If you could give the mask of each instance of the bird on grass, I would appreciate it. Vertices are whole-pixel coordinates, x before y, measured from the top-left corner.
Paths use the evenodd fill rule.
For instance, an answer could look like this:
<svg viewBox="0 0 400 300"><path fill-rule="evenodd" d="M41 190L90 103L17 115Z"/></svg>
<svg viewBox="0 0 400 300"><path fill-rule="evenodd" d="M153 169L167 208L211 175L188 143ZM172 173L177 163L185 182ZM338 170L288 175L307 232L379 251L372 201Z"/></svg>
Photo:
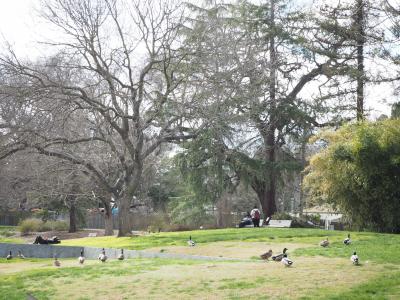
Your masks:
<svg viewBox="0 0 400 300"><path fill-rule="evenodd" d="M266 260L268 261L269 259L272 255L272 251L271 249L265 253L260 255L261 259Z"/></svg>
<svg viewBox="0 0 400 300"><path fill-rule="evenodd" d="M293 261L288 258L287 255L288 254L284 254L282 259L282 263L287 267L290 267L293 263Z"/></svg>
<svg viewBox="0 0 400 300"><path fill-rule="evenodd" d="M13 258L12 253L10 250L9 253L6 257L7 260L11 260Z"/></svg>
<svg viewBox="0 0 400 300"><path fill-rule="evenodd" d="M188 245L192 247L196 245L196 244L192 239L190 235L188 242L187 240Z"/></svg>
<svg viewBox="0 0 400 300"><path fill-rule="evenodd" d="M84 254L84 250L82 249L80 253L80 257L79 255L78 260L79 264L83 264L85 260Z"/></svg>
<svg viewBox="0 0 400 300"><path fill-rule="evenodd" d="M125 256L124 258L124 253L122 248L121 251L121 252L118 257L118 260L124 260Z"/></svg>
<svg viewBox="0 0 400 300"><path fill-rule="evenodd" d="M343 243L346 245L350 245L351 243L350 234L348 234L348 237L343 240Z"/></svg>
<svg viewBox="0 0 400 300"><path fill-rule="evenodd" d="M277 261L282 261L283 258L286 253L286 251L289 249L285 248L283 249L283 253L280 254L275 256L272 256L272 260Z"/></svg>
<svg viewBox="0 0 400 300"><path fill-rule="evenodd" d="M320 242L320 246L324 247L328 247L330 242L329 243L328 236L326 239Z"/></svg>
<svg viewBox="0 0 400 300"><path fill-rule="evenodd" d="M352 256L350 258L351 262L352 260L353 265L359 265L359 258L356 252L354 252Z"/></svg>
<svg viewBox="0 0 400 300"><path fill-rule="evenodd" d="M105 253L105 249L103 248L102 248L102 251L99 255L98 259L104 263L105 261L106 263L107 257Z"/></svg>
<svg viewBox="0 0 400 300"><path fill-rule="evenodd" d="M25 259L25 257L19 249L17 257L19 257L21 259Z"/></svg>
<svg viewBox="0 0 400 300"><path fill-rule="evenodd" d="M58 260L56 256L55 255L53 265L57 267L60 267L61 265L60 261Z"/></svg>

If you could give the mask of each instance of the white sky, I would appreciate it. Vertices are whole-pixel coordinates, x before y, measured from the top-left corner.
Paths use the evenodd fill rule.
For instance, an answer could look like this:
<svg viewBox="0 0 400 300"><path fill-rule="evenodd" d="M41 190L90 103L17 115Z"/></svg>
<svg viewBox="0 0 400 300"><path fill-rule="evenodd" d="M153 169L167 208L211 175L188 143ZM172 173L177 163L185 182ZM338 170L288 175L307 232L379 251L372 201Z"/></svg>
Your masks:
<svg viewBox="0 0 400 300"><path fill-rule="evenodd" d="M6 44L6 41L11 44L18 55L22 56L35 57L40 56L47 51L36 41L43 41L53 34L46 24L41 22L36 10L39 6L40 0L0 0L0 52ZM386 103L391 103L395 101L390 87L387 85L372 89L366 88L366 110L372 109L371 116L374 119L383 113L390 116L390 106ZM301 0L297 0L302 3L309 1Z"/></svg>

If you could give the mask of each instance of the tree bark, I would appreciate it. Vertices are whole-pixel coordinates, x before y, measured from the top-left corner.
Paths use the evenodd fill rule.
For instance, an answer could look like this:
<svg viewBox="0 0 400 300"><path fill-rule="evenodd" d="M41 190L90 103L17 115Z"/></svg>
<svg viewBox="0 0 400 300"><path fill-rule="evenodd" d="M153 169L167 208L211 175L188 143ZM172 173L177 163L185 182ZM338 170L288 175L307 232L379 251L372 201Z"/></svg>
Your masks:
<svg viewBox="0 0 400 300"><path fill-rule="evenodd" d="M69 233L73 233L77 231L77 224L76 207L74 201L72 201L69 208Z"/></svg>
<svg viewBox="0 0 400 300"><path fill-rule="evenodd" d="M119 203L118 208L118 237L128 236L131 234L131 230L132 230L129 218L130 204L130 197L125 196L125 197L120 198L118 202Z"/></svg>
<svg viewBox="0 0 400 300"><path fill-rule="evenodd" d="M113 221L111 208L109 203L104 203L105 205L104 222L105 220L105 236L112 236L114 235L113 226Z"/></svg>
<svg viewBox="0 0 400 300"><path fill-rule="evenodd" d="M356 7L356 14L355 18L357 31L357 86L356 90L357 98L357 105L356 109L357 115L357 121L360 121L364 119L364 85L365 81L364 60L364 46L365 42L364 31L364 0L357 0Z"/></svg>

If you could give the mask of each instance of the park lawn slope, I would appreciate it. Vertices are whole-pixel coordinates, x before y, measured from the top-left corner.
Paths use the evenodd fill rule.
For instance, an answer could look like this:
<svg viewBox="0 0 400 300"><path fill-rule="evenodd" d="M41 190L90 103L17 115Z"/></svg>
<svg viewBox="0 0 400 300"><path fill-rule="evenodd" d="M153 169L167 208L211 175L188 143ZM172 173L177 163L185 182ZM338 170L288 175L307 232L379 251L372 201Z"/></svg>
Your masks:
<svg viewBox="0 0 400 300"><path fill-rule="evenodd" d="M339 231L329 231L314 229L270 228L252 228L234 229L201 230L185 232L173 232L157 233L141 236L119 238L115 237L99 237L68 240L62 241L62 245L99 247L100 248L120 248L138 250L149 249L157 251L165 250L178 253L203 255L202 253L189 247L185 250L189 236L196 241L198 247L207 246L211 247L217 246L219 241L225 243L224 247L233 247L237 244L254 243L255 252L247 258L260 255L259 251L269 248L274 248L274 253L285 246L296 245L290 249L292 255L297 256L314 256L337 257L348 259L353 251L357 251L362 261L372 261L382 263L400 263L400 251L397 251L400 243L400 236L393 234L382 234L367 232L350 232L353 243L349 246L343 245L343 239L347 236L347 232ZM319 242L328 236L331 245L326 248L319 247ZM217 256L224 256L223 252Z"/></svg>
<svg viewBox="0 0 400 300"><path fill-rule="evenodd" d="M382 265L370 263L360 267L349 266L348 261L339 258L315 257L299 257L292 268L286 268L280 263L255 261L245 262L210 262L186 260L148 259L134 259L121 261L111 261L104 264L94 260L82 266L78 266L76 260L61 260L62 268L48 267L48 259L42 268L37 268L37 263L32 264L32 270L25 270L12 274L0 275L0 288L3 299L24 299L29 295L39 299L180 299L196 298L201 299L266 299L266 296L275 299L295 299L303 297L307 299L320 299L321 295L333 295L352 292L353 279L357 277L357 284L367 285L382 273L386 268ZM399 272L398 268L386 273L392 278ZM388 281L389 287L397 282ZM322 292L316 294L316 287ZM389 289L389 295L394 292Z"/></svg>

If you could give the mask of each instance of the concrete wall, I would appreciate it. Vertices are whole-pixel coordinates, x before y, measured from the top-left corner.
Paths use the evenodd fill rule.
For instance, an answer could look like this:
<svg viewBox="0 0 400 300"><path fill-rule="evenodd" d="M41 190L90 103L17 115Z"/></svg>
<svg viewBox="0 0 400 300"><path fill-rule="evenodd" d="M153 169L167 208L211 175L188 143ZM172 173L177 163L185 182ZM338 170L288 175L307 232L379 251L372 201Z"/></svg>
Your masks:
<svg viewBox="0 0 400 300"><path fill-rule="evenodd" d="M26 258L53 258L55 255L59 258L78 258L82 249L84 249L84 255L86 259L97 259L102 250L101 248L85 247L63 246L24 244L18 244L0 243L0 257L6 257L11 250L14 257L16 257L19 249ZM180 259L209 260L234 260L236 259L217 257L212 257L193 255L151 252L135 250L124 250L124 254L126 258L157 258ZM116 259L120 253L120 249L106 248L105 250L106 254L109 259Z"/></svg>

